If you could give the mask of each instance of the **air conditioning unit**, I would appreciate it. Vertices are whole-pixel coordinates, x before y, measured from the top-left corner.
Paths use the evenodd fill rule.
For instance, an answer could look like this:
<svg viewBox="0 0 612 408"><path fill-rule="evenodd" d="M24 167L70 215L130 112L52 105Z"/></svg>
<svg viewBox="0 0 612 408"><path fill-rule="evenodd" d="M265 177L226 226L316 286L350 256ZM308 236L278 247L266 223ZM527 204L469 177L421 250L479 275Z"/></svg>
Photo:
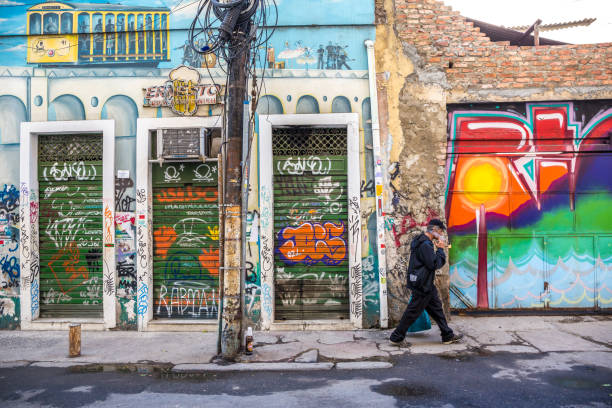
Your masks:
<svg viewBox="0 0 612 408"><path fill-rule="evenodd" d="M209 157L211 137L211 131L206 128L161 128L157 130L157 159L159 162L168 161L204 161Z"/></svg>

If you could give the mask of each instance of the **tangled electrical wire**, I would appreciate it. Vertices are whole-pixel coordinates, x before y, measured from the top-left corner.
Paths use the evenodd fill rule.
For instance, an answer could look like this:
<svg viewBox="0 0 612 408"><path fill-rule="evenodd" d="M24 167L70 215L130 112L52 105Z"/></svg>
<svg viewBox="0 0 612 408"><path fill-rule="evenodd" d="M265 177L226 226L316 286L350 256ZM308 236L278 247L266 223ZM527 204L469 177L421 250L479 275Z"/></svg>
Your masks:
<svg viewBox="0 0 612 408"><path fill-rule="evenodd" d="M214 53L219 61L223 61L227 68L242 52L247 52L248 67L249 73L253 73L254 67L248 56L257 54L259 50L267 44L273 33L278 20L276 0L200 0L196 16L193 20L189 30L189 42L194 51L201 54L207 54ZM269 12L273 18L273 24L270 24ZM221 69L225 70L221 63Z"/></svg>
<svg viewBox="0 0 612 408"><path fill-rule="evenodd" d="M278 21L278 14L276 0L200 0L196 15L191 24L188 35L189 44L194 51L200 54L214 54L218 61L224 61L218 66L225 74L225 89L228 89L229 79L228 70L240 59L241 63L247 62L245 67L247 76L251 78L252 89L251 94L251 114L249 120L250 125L254 125L254 118L260 93L264 84L263 79L257 84L256 71L257 65L262 67L261 78L265 77L266 61L268 49L268 43L274 32ZM243 176L247 177L253 139L251 131L249 132L246 156L241 164ZM222 142L223 157L227 157L228 136L223 125ZM223 124L227 123L228 113L224 102L223 107ZM217 85L207 63L206 68L213 85ZM225 175L227 171L227 160L224 160L223 183L225 189ZM224 98L227 102L228 92L224 92ZM225 213L225 205L221 209ZM246 94L242 97L247 98Z"/></svg>
<svg viewBox="0 0 612 408"><path fill-rule="evenodd" d="M257 65L262 67L261 78L265 77L268 43L274 32L278 21L278 13L276 0L200 0L196 15L191 24L188 35L189 44L194 51L201 54L214 54L218 61L224 62L218 66L226 75L225 90L229 82L228 68L245 52L246 70L252 82L250 123L253 123L259 97L265 84L263 80L257 83L256 72ZM247 162L251 151L252 137L248 139ZM211 81L216 85L214 78L207 64L205 64ZM223 103L223 122L226 123L227 112ZM224 131L223 145L225 149L227 137ZM223 98L227 98L227 91Z"/></svg>

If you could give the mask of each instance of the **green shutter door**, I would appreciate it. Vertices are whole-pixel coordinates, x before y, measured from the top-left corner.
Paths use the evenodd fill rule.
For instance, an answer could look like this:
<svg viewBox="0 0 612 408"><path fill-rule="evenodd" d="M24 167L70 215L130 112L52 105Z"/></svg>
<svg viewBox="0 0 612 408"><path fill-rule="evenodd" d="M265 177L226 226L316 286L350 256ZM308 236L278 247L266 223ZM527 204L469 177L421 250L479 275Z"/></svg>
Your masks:
<svg viewBox="0 0 612 408"><path fill-rule="evenodd" d="M102 291L102 232L103 228L102 207L102 135L41 135L39 139L39 188L40 292L40 317L101 317L103 312Z"/></svg>
<svg viewBox="0 0 612 408"><path fill-rule="evenodd" d="M274 128L273 135L274 229L275 235L275 320L349 319L349 306L347 194L347 129L335 128L292 128Z"/></svg>
<svg viewBox="0 0 612 408"><path fill-rule="evenodd" d="M160 318L193 319L217 319L219 296L219 224L217 163L186 163L169 163L162 166L153 165L153 219L154 261L153 265L154 285L154 316Z"/></svg>

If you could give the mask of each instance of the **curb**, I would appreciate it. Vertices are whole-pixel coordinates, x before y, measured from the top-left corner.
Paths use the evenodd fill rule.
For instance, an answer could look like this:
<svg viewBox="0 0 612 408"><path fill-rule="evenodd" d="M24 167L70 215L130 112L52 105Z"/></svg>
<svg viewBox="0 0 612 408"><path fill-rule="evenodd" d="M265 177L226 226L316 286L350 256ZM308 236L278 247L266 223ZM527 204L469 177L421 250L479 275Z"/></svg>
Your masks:
<svg viewBox="0 0 612 408"><path fill-rule="evenodd" d="M389 362L374 361L332 362L306 363L288 362L248 363L237 363L224 365L211 363L200 364L192 363L177 364L173 366L166 363L160 363L150 362L145 364L141 363L113 363L91 362L49 361L37 361L31 362L21 361L13 362L0 362L0 368L18 368L22 367L79 369L81 368L96 367L104 371L124 371L126 366L134 366L136 371L153 371L164 365L173 373L233 372L262 371L318 371L335 369L340 370L364 370L393 368L393 364Z"/></svg>
<svg viewBox="0 0 612 408"><path fill-rule="evenodd" d="M13 362L0 362L0 368L4 369L7 368L14 368L25 367L30 365L30 361L15 361Z"/></svg>
<svg viewBox="0 0 612 408"><path fill-rule="evenodd" d="M190 373L208 371L302 371L325 370L329 370L334 367L334 363L239 363L235 364L226 365L210 364L179 364L174 366L171 371L177 373Z"/></svg>
<svg viewBox="0 0 612 408"><path fill-rule="evenodd" d="M54 362L45 361L41 362L32 362L29 367L48 368L65 368L94 365L98 363L80 362Z"/></svg>
<svg viewBox="0 0 612 408"><path fill-rule="evenodd" d="M371 361L358 361L356 362L340 362L336 364L336 369L346 370L377 369L383 369L392 368L393 364L389 362Z"/></svg>
<svg viewBox="0 0 612 408"><path fill-rule="evenodd" d="M393 368L392 364L388 362L372 361L357 361L359 362L317 363L290 363L286 362L278 363L240 363L227 365L209 364L180 364L173 367L171 371L175 373L187 373L208 372L212 371L219 372L246 371L311 371L336 369L343 370L363 370Z"/></svg>

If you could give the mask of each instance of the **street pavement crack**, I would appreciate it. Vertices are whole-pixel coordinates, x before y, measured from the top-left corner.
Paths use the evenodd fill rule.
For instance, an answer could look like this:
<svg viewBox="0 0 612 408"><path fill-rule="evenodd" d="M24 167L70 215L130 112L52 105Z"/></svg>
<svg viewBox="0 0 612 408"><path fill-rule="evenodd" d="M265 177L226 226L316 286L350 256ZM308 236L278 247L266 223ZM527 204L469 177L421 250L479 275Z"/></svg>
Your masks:
<svg viewBox="0 0 612 408"><path fill-rule="evenodd" d="M523 338L516 332L512 332L519 340L523 342L523 344L528 345L531 347L532 347L538 351L538 352L543 353L543 351L542 350L531 343L527 341Z"/></svg>

